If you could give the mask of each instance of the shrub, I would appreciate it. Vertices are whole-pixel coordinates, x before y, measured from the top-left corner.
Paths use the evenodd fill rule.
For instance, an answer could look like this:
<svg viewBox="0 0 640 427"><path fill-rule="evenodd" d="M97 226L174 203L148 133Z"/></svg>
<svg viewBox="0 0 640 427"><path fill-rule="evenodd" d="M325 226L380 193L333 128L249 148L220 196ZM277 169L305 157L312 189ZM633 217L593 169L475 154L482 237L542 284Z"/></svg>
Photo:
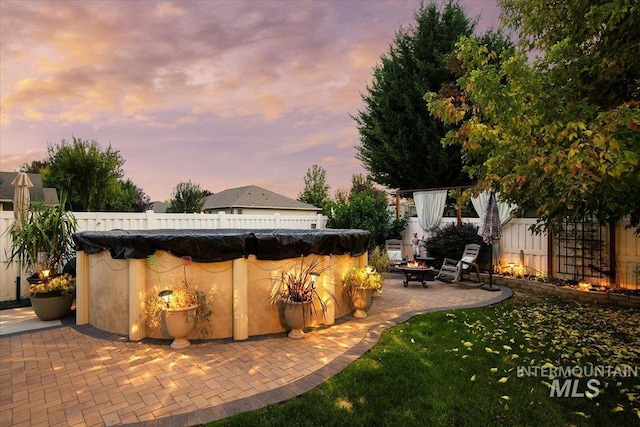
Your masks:
<svg viewBox="0 0 640 427"><path fill-rule="evenodd" d="M490 246L483 243L482 239L477 233L477 226L470 223L464 223L459 227L454 224L449 224L442 228L436 230L433 236L426 241L429 256L435 258L433 266L439 267L445 258L460 259L464 251L465 245L474 243L481 244L480 252L477 261L481 269L488 270L490 263Z"/></svg>

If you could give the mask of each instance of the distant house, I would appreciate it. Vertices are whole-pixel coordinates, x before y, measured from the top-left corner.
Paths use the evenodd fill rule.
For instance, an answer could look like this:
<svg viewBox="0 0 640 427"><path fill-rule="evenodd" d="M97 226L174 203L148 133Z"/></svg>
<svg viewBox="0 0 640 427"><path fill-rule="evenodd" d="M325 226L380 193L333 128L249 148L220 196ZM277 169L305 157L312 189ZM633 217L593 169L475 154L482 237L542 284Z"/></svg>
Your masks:
<svg viewBox="0 0 640 427"><path fill-rule="evenodd" d="M159 201L155 201L151 203L151 205L150 209L155 213L166 213L167 209L167 204L163 202Z"/></svg>
<svg viewBox="0 0 640 427"><path fill-rule="evenodd" d="M231 214L270 214L277 213L291 215L316 215L322 210L312 205L295 200L254 185L229 189L206 197L203 209L204 213L214 213L223 212Z"/></svg>
<svg viewBox="0 0 640 427"><path fill-rule="evenodd" d="M30 189L30 199L34 202L44 202L45 205L58 205L59 201L56 188L44 188L40 174L28 173L28 175L33 185ZM0 211L13 211L13 200L15 188L11 185L18 173L16 172L0 172Z"/></svg>

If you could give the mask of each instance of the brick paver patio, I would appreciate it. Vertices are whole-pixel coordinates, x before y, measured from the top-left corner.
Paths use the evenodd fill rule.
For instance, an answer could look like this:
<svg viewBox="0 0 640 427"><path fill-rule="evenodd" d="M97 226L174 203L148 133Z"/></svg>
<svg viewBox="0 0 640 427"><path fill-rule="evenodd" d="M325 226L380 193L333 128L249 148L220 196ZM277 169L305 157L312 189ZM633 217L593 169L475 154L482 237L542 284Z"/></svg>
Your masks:
<svg viewBox="0 0 640 427"><path fill-rule="evenodd" d="M343 369L375 344L383 330L420 313L459 307L483 306L498 302L510 296L512 292L504 286L499 293L431 282L426 290L416 283L404 289L400 276L391 275L385 286L383 295L376 298L367 318L358 320L348 315L332 326L312 329L303 340L293 340L282 334L251 338L245 341L219 340L193 343L187 350L176 351L169 347L170 341L150 340L131 342L124 337L99 331L89 325L79 326L66 324L52 328L0 336L0 425L5 426L96 426L125 424L183 426L203 423L286 400L310 390Z"/></svg>

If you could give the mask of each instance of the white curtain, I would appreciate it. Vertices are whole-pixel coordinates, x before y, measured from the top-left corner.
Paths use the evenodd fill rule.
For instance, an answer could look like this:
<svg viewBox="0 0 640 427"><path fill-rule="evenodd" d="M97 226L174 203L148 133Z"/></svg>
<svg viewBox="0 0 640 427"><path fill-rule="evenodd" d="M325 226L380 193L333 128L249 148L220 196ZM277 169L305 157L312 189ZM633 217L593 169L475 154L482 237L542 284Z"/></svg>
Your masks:
<svg viewBox="0 0 640 427"><path fill-rule="evenodd" d="M435 191L415 192L414 191L413 196L416 208L420 226L429 234L438 227L443 216L446 203L447 190L433 190Z"/></svg>
<svg viewBox="0 0 640 427"><path fill-rule="evenodd" d="M484 191L478 195L478 197L472 199L472 203L475 210L480 218L483 218L485 210L489 196L489 191ZM508 223L511 219L510 213L518 206L498 201L498 209L500 221L503 226ZM496 197L498 197L498 193L496 193Z"/></svg>

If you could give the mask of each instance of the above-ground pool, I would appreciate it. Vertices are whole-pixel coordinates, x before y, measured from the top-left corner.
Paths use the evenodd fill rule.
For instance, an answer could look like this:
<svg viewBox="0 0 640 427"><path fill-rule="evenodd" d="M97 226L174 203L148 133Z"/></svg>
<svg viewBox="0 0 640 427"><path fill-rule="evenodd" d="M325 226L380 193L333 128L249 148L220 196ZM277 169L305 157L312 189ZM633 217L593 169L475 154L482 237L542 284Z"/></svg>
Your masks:
<svg viewBox="0 0 640 427"><path fill-rule="evenodd" d="M90 324L98 329L127 336L134 341L146 338L169 338L164 328L145 328L144 310L145 298L183 280L185 273L190 284L211 295L210 307L213 312L206 336L199 336L195 330L189 338L215 339L232 337L238 341L252 336L283 332L286 328L281 319L281 310L269 300L276 276L299 264L301 259L319 258L322 272L317 282L318 291L327 303L326 315L316 315L311 324L333 324L336 319L351 312L343 292L341 277L348 269L366 265L369 232L361 230L314 229L310 230L255 230L218 229L214 230L122 230L81 232L74 235L77 252L76 324ZM180 257L190 257L193 262L185 267ZM147 262L150 255L154 255L153 263Z"/></svg>

